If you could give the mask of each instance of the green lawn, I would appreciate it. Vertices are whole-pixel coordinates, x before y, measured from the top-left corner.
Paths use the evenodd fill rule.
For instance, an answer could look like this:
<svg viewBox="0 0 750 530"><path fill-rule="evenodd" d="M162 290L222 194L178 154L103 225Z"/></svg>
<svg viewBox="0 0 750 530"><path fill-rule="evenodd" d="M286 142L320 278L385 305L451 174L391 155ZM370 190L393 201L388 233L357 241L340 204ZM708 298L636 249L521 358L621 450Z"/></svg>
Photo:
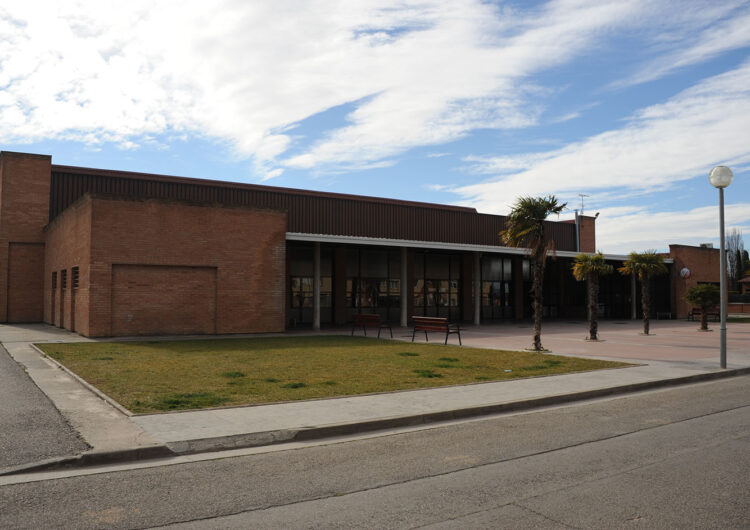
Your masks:
<svg viewBox="0 0 750 530"><path fill-rule="evenodd" d="M621 363L526 352L516 352L343 336L290 337L101 343L37 343L39 348L131 411L141 413L310 399L482 382L628 366Z"/></svg>

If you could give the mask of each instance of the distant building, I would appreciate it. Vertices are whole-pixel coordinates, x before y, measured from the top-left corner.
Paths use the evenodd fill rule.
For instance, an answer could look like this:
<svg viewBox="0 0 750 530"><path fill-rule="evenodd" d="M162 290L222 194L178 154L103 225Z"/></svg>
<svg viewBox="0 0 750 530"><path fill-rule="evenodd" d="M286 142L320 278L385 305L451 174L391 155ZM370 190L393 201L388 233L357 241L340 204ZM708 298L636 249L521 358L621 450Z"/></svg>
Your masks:
<svg viewBox="0 0 750 530"><path fill-rule="evenodd" d="M50 156L5 152L0 154L0 322L45 322L89 336L271 332L307 325L344 325L358 312L377 312L387 321L406 324L411 315L443 316L453 320L485 323L524 319L531 315L529 299L530 277L524 249L502 247L498 233L504 227L504 216L482 214L471 208L156 175L53 165ZM548 221L545 229L555 245L557 257L549 262L545 277L545 316L577 320L586 316L585 283L575 282L569 269L577 251L592 252L596 249L595 218L580 216L580 224ZM667 260L671 275L654 280L654 316L686 317L688 309L681 296L693 282L718 281L718 250L672 245ZM615 274L602 278L600 301L602 318L625 319L638 316L640 291L629 278ZM616 267L625 256L606 256ZM681 269L690 269L687 277L680 276Z"/></svg>

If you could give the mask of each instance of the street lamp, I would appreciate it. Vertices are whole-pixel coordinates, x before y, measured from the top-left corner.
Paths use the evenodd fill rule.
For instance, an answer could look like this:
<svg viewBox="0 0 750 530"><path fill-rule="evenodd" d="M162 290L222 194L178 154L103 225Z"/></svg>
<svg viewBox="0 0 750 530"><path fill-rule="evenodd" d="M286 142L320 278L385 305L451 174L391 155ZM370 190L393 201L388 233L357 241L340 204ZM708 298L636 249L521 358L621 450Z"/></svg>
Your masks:
<svg viewBox="0 0 750 530"><path fill-rule="evenodd" d="M726 368L726 329L727 307L726 272L727 266L725 248L724 209L724 189L730 185L733 179L733 173L727 166L716 166L711 171L709 175L709 180L712 185L719 189L720 229L720 339L720 364L721 368Z"/></svg>

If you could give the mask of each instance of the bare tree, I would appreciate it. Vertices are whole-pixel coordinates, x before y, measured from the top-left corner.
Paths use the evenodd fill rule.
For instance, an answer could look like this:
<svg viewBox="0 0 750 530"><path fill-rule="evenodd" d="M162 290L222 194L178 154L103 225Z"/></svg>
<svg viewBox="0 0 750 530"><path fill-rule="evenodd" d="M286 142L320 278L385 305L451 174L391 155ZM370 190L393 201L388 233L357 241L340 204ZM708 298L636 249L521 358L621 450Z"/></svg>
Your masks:
<svg viewBox="0 0 750 530"><path fill-rule="evenodd" d="M725 240L727 261L727 275L729 279L730 290L739 290L739 282L742 278L744 270L743 258L744 244L742 233L739 229L733 228L729 232Z"/></svg>

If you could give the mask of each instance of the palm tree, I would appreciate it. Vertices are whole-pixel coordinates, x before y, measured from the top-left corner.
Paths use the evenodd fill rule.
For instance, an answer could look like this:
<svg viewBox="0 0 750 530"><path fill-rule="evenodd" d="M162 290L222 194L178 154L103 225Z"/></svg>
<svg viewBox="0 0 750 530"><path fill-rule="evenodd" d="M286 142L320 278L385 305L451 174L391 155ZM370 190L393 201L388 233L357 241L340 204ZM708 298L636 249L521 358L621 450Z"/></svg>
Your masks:
<svg viewBox="0 0 750 530"><path fill-rule="evenodd" d="M700 330L704 331L708 331L707 316L708 311L717 307L720 302L720 290L716 285L710 284L699 284L689 289L684 296L685 300L700 307L701 311L701 319Z"/></svg>
<svg viewBox="0 0 750 530"><path fill-rule="evenodd" d="M599 279L600 275L610 274L613 270L613 266L606 263L600 251L593 255L581 253L575 257L574 263L572 269L573 274L577 281L581 281L588 280L589 330L589 340L598 340L598 307Z"/></svg>
<svg viewBox="0 0 750 530"><path fill-rule="evenodd" d="M637 276L641 284L643 319L643 334L649 335L650 292L650 280L654 276L666 274L668 271L662 257L654 250L650 250L642 253L631 252L628 258L618 270L621 274L626 275Z"/></svg>
<svg viewBox="0 0 750 530"><path fill-rule="evenodd" d="M551 195L547 197L522 197L518 199L506 220L505 229L499 233L503 241L508 246L529 248L533 274L532 296L533 300L534 326L533 349L537 351L543 351L541 340L541 333L543 294L542 290L544 271L548 252L554 248L552 240L546 241L544 234L544 221L550 214L558 214L565 208L566 203L558 204L556 197Z"/></svg>

